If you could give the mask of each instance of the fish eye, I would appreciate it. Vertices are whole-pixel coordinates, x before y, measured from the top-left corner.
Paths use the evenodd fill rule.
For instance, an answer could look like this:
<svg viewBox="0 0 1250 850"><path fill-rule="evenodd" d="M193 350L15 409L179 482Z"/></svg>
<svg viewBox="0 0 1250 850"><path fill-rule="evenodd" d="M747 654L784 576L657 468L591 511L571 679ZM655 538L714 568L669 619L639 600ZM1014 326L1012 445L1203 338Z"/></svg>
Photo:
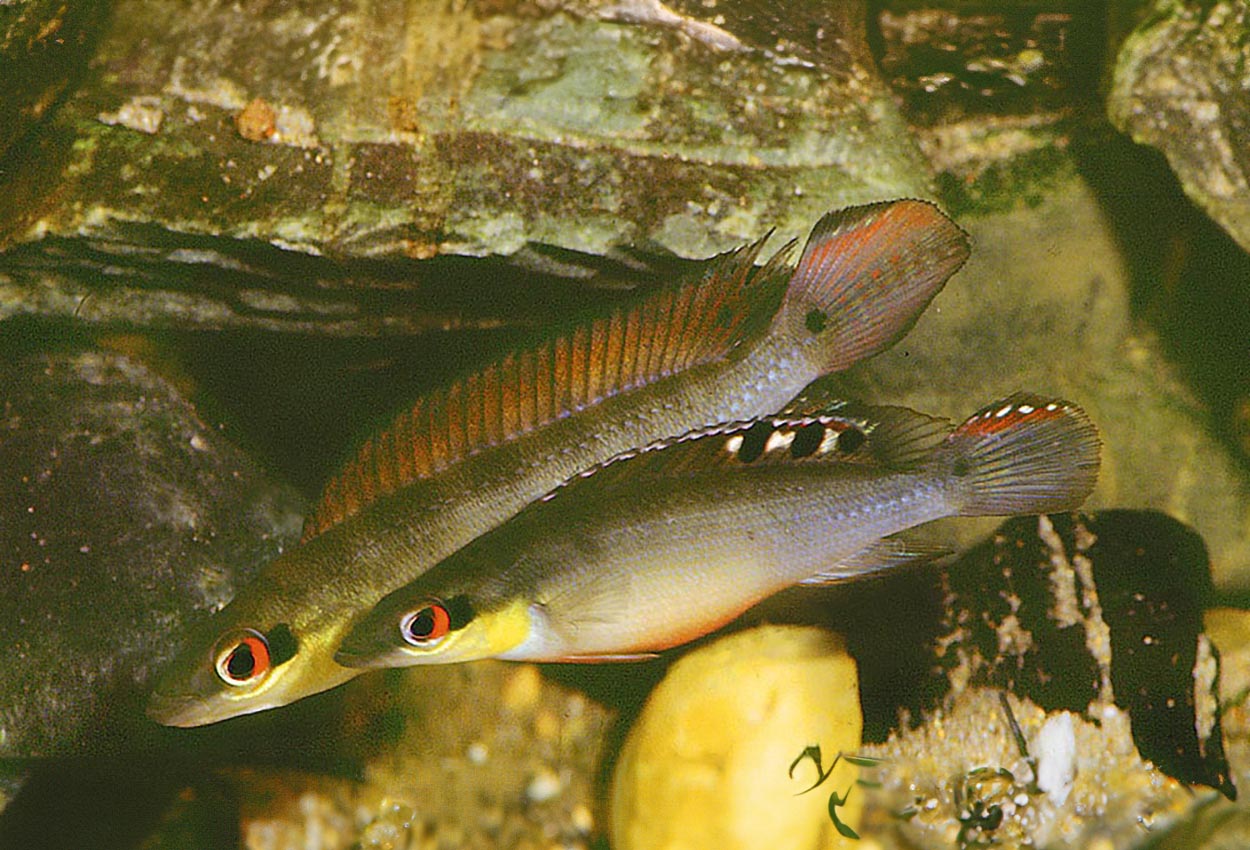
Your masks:
<svg viewBox="0 0 1250 850"><path fill-rule="evenodd" d="M436 643L447 635L451 627L451 616L446 606L438 600L432 600L409 612L400 620L400 631L403 638L410 645L422 647Z"/></svg>
<svg viewBox="0 0 1250 850"><path fill-rule="evenodd" d="M271 661L268 643L263 634L247 628L241 632L232 633L219 642L219 647L215 661L215 669L220 679L228 685L239 687L253 684L265 676L270 670Z"/></svg>

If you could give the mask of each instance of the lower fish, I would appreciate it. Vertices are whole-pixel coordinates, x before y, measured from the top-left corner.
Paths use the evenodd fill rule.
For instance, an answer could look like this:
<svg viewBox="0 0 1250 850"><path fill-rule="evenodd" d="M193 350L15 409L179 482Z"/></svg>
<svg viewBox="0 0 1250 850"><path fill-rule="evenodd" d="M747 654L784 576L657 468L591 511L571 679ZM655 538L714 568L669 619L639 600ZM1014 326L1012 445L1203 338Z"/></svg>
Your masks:
<svg viewBox="0 0 1250 850"><path fill-rule="evenodd" d="M347 636L335 657L341 664L359 667L390 667L496 658L532 661L635 660L708 634L765 598L789 586L843 581L911 561L926 550L898 533L944 517L1049 513L1077 508L1096 485L1100 446L1096 429L1081 409L1067 402L1019 394L987 406L958 427L902 408L869 408L861 418L840 407L810 415L784 415L697 431L619 457L570 481L379 603Z"/></svg>

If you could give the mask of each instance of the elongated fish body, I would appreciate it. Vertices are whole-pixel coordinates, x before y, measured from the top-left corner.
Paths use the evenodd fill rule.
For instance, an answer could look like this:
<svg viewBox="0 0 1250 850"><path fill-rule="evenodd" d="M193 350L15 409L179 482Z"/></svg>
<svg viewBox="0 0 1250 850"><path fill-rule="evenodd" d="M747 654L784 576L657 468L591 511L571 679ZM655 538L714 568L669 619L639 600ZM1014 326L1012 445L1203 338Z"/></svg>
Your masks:
<svg viewBox="0 0 1250 850"><path fill-rule="evenodd" d="M622 659L670 647L710 632L765 597L794 584L840 581L910 560L914 550L893 535L943 517L1042 513L1076 508L1096 481L1099 446L1096 430L1081 411L1069 403L1019 395L991 405L957 428L901 408L878 408L861 420L845 415L800 418L778 417L699 431L628 455L578 477L384 599L346 638L337 656L343 664L378 667L461 661L485 657L542 661Z"/></svg>
<svg viewBox="0 0 1250 850"><path fill-rule="evenodd" d="M415 403L382 432L368 439L330 485L307 523L304 543L279 558L198 632L158 682L147 711L158 722L189 727L282 705L339 684L358 672L335 664L333 654L352 622L388 592L410 581L570 476L616 454L698 426L776 411L813 379L877 352L905 332L967 256L967 237L934 207L921 201L897 201L830 213L816 226L795 269L785 267L786 249L760 269L754 263L762 242L712 260L702 278L654 295L511 355Z"/></svg>

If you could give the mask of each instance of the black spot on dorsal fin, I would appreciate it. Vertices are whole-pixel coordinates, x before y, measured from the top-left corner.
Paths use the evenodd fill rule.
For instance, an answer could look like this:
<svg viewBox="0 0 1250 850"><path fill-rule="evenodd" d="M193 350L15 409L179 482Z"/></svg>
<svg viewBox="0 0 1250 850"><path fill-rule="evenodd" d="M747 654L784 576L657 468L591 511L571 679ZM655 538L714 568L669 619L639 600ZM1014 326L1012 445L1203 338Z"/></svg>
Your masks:
<svg viewBox="0 0 1250 850"><path fill-rule="evenodd" d="M814 422L797 429L793 440L790 444L790 453L793 458L799 458L808 457L816 453L820 448L825 439L826 433L826 426L819 422Z"/></svg>
<svg viewBox="0 0 1250 850"><path fill-rule="evenodd" d="M852 454L862 447L867 440L867 437L863 431L857 427L851 426L843 430L838 434L836 447L838 452L845 454Z"/></svg>
<svg viewBox="0 0 1250 850"><path fill-rule="evenodd" d="M760 420L752 425L742 436L742 441L737 453L738 459L745 463L751 463L762 456L769 437L777 430L775 424L767 420Z"/></svg>

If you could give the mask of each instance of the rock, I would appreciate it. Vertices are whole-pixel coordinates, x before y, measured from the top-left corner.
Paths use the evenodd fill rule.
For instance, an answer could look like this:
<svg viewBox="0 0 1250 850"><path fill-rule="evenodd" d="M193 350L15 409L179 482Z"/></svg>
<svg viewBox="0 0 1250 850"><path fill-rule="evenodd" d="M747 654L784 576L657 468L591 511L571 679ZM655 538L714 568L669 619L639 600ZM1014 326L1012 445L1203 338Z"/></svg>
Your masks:
<svg viewBox="0 0 1250 850"><path fill-rule="evenodd" d="M11 0L0 7L0 79L5 81L0 93L0 157L29 129L47 116L85 66L94 37L104 19L108 4L102 0Z"/></svg>
<svg viewBox="0 0 1250 850"><path fill-rule="evenodd" d="M204 423L173 385L135 360L103 350L29 352L6 345L9 354L0 370L0 518L0 643L6 660L0 670L0 759L110 755L144 747L155 732L140 710L149 678L173 654L185 629L228 601L239 584L299 534L301 501L290 489L276 483L224 436Z"/></svg>
<svg viewBox="0 0 1250 850"><path fill-rule="evenodd" d="M1157 0L1140 25L1126 38L1117 55L1106 109L1114 125L1140 143L1155 146L1164 153L1188 196L1224 228L1245 249L1250 250L1250 98L1246 94L1245 67L1250 58L1250 44L1245 36L1250 26L1250 11L1244 3L1231 0L1216 2L1181 2Z"/></svg>
<svg viewBox="0 0 1250 850"><path fill-rule="evenodd" d="M1094 514L1015 518L1001 524L990 540L948 564L893 574L807 600L804 619L838 623L859 666L866 742L861 751L882 761L862 774L878 786L865 786L862 834L882 847L1007 846L1153 846L1153 836L1141 835L1141 814L1161 832L1193 822L1213 824L1236 809L1232 799L1247 770L1245 611L1208 612L1204 634L1201 612L1210 595L1202 543L1191 530L1156 512L1107 511ZM1221 671L1212 644L1224 654Z"/></svg>
<svg viewBox="0 0 1250 850"><path fill-rule="evenodd" d="M411 261L440 254L513 255L534 243L602 255L632 243L699 257L737 246L775 227L781 240L801 235L829 208L883 197L926 194L929 178L867 51L862 2L817 21L836 51L815 51L822 64L782 63L766 50L722 48L652 15L603 20L599 3L450 5L440 0L362 9L332 0L304 0L286 11L214 0L188 10L164 0L119 0L87 79L61 112L31 167L5 176L0 204L0 246L24 246L13 262L0 263L0 287L10 308L105 322L128 318L185 327L254 326L262 318L285 318L287 327L366 330L379 298L361 288L418 287ZM315 257L290 279L291 251ZM102 268L114 285L99 285Z"/></svg>
<svg viewBox="0 0 1250 850"><path fill-rule="evenodd" d="M861 795L855 789L856 768L840 762L826 785L805 795L798 793L815 784L812 764L795 765L805 748L817 744L826 754L854 754L859 750L861 721L856 668L838 637L821 629L795 627L762 627L720 639L681 658L652 693L629 734L615 767L611 801L611 841L616 850L679 848L717 850L771 846L794 848L854 847L854 843L838 835L828 812L829 792L850 793L847 803L837 809L840 820L853 828L857 824Z"/></svg>

